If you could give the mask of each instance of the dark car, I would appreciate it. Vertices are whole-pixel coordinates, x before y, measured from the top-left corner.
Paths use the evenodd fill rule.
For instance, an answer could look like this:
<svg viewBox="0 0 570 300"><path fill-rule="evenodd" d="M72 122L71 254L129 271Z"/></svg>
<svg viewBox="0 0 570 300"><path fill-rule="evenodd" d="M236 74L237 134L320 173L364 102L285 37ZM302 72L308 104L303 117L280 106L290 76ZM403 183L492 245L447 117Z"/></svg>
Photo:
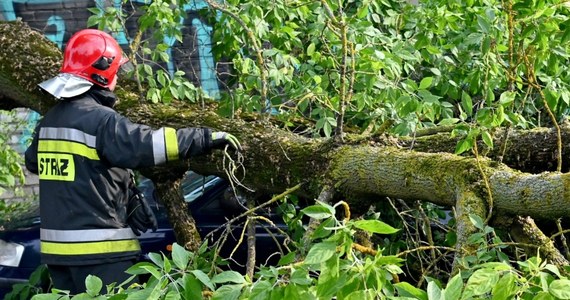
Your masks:
<svg viewBox="0 0 570 300"><path fill-rule="evenodd" d="M183 195L194 218L198 230L202 238L209 237L214 241L223 232L219 228L245 210L240 198L235 196L224 179L213 176L203 176L193 172L188 172L182 184ZM14 284L27 282L32 272L40 266L40 222L39 213L36 209L5 225L6 230L0 232L0 300L9 292ZM175 241L174 231L168 221L166 209L156 200L153 183L147 179L139 182L139 188L145 195L155 212L158 222L158 230L154 232L148 231L142 234L139 239L143 254L141 260L146 259L149 252L167 252ZM282 250L280 244L284 238L282 233L286 226L279 214L266 210L263 215L273 222L277 227L269 227L264 224L257 224L256 229L256 261L260 263L276 263L280 256L276 254ZM243 230L243 221L231 226L231 231L220 253L222 257L227 257L232 254L230 267L239 268L245 263L247 255L246 241L236 248L240 236Z"/></svg>

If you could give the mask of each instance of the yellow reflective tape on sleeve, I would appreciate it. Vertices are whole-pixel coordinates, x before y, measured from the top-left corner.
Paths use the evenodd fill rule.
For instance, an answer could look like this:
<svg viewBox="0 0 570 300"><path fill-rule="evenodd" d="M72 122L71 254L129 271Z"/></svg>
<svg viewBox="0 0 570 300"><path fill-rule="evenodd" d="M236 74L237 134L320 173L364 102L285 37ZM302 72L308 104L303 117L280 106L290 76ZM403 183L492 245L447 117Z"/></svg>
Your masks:
<svg viewBox="0 0 570 300"><path fill-rule="evenodd" d="M179 157L178 141L177 139L176 130L172 128L165 128L165 133L164 131L165 139L165 144L167 156L167 161L179 160Z"/></svg>
<svg viewBox="0 0 570 300"><path fill-rule="evenodd" d="M78 155L94 160L99 160L99 157L97 153L96 149L92 148L80 143L72 142L68 141L46 140L40 140L38 144L38 152L46 152L69 153Z"/></svg>
<svg viewBox="0 0 570 300"><path fill-rule="evenodd" d="M71 181L75 181L75 166L73 157L71 154L53 153L38 153L38 174L40 179L45 180Z"/></svg>
<svg viewBox="0 0 570 300"><path fill-rule="evenodd" d="M45 254L62 255L78 255L101 254L123 252L140 251L140 245L138 240L123 240L119 241L107 241L83 243L57 243L41 241L41 252Z"/></svg>

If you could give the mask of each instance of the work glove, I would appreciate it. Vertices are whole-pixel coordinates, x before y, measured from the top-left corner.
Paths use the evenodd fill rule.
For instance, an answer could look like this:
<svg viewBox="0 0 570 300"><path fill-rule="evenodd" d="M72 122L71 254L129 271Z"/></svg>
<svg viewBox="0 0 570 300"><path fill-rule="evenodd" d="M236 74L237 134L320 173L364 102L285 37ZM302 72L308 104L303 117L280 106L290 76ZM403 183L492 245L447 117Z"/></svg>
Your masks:
<svg viewBox="0 0 570 300"><path fill-rule="evenodd" d="M242 150L241 145L239 141L236 137L229 133L219 131L221 132L212 132L210 142L211 140L211 145L210 145L212 149L222 149L227 145L228 145L237 151L241 151Z"/></svg>
<svg viewBox="0 0 570 300"><path fill-rule="evenodd" d="M127 208L127 222L135 234L135 235L139 236L150 228L154 233L158 227L156 218L146 199L143 194L139 189L135 187L131 187L132 194L128 201Z"/></svg>

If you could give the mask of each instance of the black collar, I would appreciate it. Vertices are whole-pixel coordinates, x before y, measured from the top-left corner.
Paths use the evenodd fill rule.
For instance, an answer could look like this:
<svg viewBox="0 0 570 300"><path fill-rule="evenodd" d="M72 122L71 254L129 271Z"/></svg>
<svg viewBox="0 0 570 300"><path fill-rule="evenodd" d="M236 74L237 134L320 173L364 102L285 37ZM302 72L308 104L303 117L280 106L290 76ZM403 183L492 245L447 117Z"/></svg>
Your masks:
<svg viewBox="0 0 570 300"><path fill-rule="evenodd" d="M117 99L115 94L111 91L106 89L101 89L94 86L90 90L85 93L90 96L94 99L100 104L108 107L113 108L115 104Z"/></svg>

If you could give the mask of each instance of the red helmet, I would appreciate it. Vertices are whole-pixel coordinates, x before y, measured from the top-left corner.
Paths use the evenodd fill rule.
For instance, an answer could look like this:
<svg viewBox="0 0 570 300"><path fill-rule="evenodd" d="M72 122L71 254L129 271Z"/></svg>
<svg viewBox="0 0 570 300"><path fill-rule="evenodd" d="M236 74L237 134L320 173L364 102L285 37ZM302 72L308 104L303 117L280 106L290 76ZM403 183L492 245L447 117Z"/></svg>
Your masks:
<svg viewBox="0 0 570 300"><path fill-rule="evenodd" d="M116 75L121 65L129 60L122 55L122 50L117 41L110 35L103 31L92 29L84 29L74 34L68 42L64 52L64 58L61 72L75 75L83 78L99 86L113 90L115 87L117 79Z"/></svg>

